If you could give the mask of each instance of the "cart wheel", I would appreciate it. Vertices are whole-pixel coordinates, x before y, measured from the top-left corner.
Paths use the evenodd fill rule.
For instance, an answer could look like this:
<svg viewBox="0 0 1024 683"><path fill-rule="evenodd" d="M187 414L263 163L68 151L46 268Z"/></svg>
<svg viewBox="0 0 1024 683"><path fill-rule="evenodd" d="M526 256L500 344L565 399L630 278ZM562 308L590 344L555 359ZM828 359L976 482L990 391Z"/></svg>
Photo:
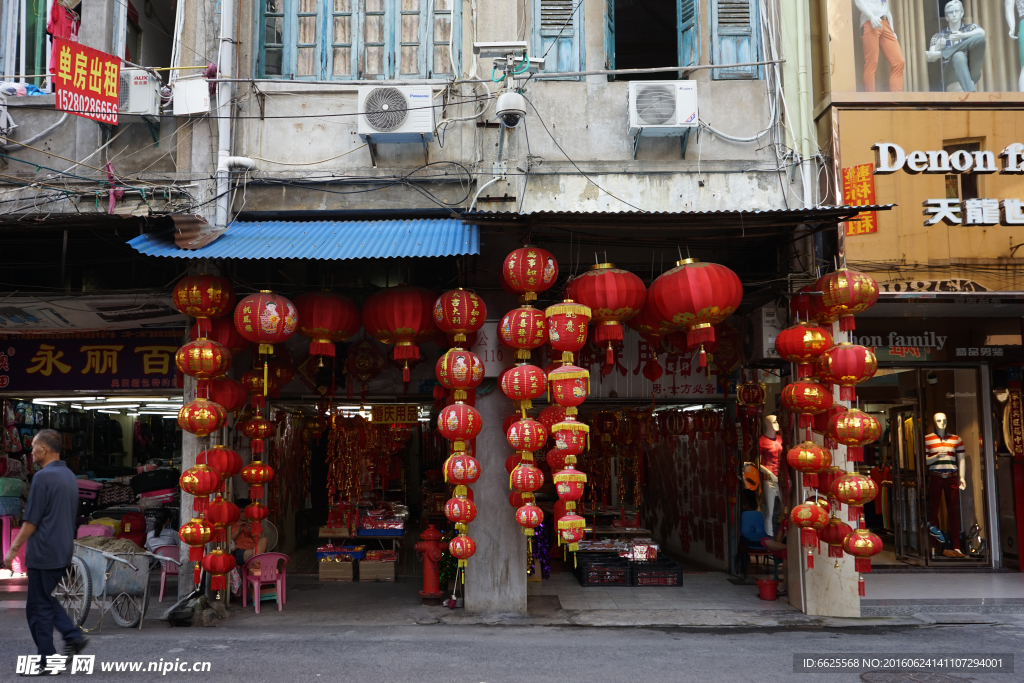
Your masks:
<svg viewBox="0 0 1024 683"><path fill-rule="evenodd" d="M138 626L148 608L149 597L147 593L141 612L137 603L143 598L142 597L134 598L125 593L121 593L114 600L111 606L111 612L115 622L121 627L130 628Z"/></svg>
<svg viewBox="0 0 1024 683"><path fill-rule="evenodd" d="M71 563L52 594L60 603L76 626L81 626L85 621L89 613L93 597L91 575L88 567L83 560L78 557L73 557Z"/></svg>

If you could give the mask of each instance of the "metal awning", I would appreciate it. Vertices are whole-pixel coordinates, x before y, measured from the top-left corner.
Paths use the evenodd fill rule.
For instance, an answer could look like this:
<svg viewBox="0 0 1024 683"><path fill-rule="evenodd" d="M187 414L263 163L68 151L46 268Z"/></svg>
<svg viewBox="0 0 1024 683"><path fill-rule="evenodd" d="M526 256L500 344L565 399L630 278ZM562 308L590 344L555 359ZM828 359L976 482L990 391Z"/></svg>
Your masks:
<svg viewBox="0 0 1024 683"><path fill-rule="evenodd" d="M397 220L265 221L237 221L212 243L199 249L189 250L177 247L172 235L144 234L127 242L140 253L151 256L193 258L282 259L296 258L330 260L407 257L432 257L479 254L479 230L477 225L454 218L420 218Z"/></svg>

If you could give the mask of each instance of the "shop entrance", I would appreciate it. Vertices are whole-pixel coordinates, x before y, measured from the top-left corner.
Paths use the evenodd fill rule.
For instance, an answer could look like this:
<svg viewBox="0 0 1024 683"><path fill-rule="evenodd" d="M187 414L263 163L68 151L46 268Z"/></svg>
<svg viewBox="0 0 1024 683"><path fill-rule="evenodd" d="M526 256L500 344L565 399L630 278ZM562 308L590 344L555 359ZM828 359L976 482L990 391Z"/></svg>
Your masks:
<svg viewBox="0 0 1024 683"><path fill-rule="evenodd" d="M884 423L883 439L867 449L865 461L859 467L861 473L870 476L879 487L879 497L864 510L867 526L883 538L886 547L879 560L880 566L988 566L991 562L987 468L991 468L991 433L982 417L987 414L989 399L982 390L982 373L979 367L881 367L874 378L857 389L864 408Z"/></svg>

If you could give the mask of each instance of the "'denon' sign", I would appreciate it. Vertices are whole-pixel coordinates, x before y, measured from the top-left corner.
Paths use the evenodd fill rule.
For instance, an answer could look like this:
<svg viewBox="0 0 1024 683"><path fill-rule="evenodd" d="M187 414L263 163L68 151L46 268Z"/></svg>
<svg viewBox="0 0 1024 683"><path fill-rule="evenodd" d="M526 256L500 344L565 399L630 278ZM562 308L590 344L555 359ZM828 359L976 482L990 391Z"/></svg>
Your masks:
<svg viewBox="0 0 1024 683"><path fill-rule="evenodd" d="M54 38L56 61L53 81L55 88L57 109L83 117L114 125L118 124L120 67L120 58L82 45L59 38Z"/></svg>

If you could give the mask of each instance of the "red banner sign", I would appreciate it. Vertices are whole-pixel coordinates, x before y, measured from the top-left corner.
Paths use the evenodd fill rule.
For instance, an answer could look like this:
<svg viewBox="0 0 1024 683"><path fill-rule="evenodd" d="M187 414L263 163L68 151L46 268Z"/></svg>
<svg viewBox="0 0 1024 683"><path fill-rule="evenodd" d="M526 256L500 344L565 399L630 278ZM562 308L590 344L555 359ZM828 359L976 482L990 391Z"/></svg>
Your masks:
<svg viewBox="0 0 1024 683"><path fill-rule="evenodd" d="M56 59L54 79L57 109L83 117L114 125L118 124L120 62L119 58L82 45L54 37Z"/></svg>
<svg viewBox="0 0 1024 683"><path fill-rule="evenodd" d="M851 206L871 205L875 203L875 189L872 163L842 168L843 200L844 204ZM846 235L848 236L877 233L877 212L863 212L852 220L846 223Z"/></svg>
<svg viewBox="0 0 1024 683"><path fill-rule="evenodd" d="M1010 445L1013 455L1018 459L1024 460L1024 406L1022 406L1022 396L1020 391L1013 390L1009 392L1009 430L1011 442Z"/></svg>

